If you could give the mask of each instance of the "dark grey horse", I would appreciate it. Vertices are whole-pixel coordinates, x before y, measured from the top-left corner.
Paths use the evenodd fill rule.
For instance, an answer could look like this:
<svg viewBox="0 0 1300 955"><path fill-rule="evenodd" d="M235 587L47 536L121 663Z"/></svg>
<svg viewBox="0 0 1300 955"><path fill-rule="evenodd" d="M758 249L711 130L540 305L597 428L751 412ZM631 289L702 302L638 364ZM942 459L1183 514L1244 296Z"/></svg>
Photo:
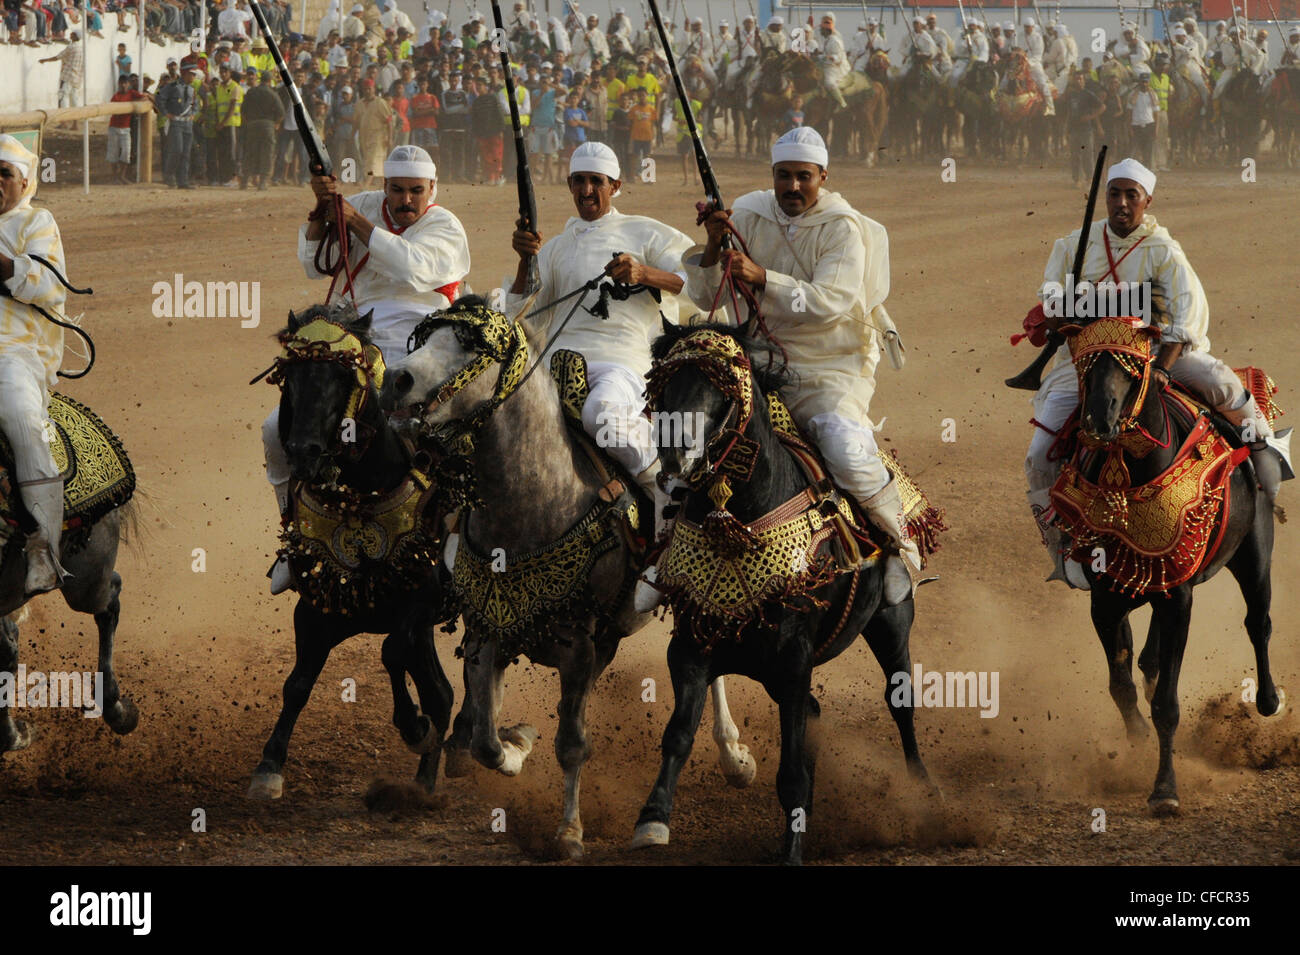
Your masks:
<svg viewBox="0 0 1300 955"><path fill-rule="evenodd" d="M139 716L137 707L120 692L113 665L114 640L120 614L121 576L114 570L119 543L134 518L133 504L129 502L105 514L94 524L84 546L70 553L69 535L65 532L61 546L62 564L71 576L64 580L60 594L73 611L93 615L98 632L98 673L102 675L102 699L96 701L103 711L103 719L114 732L125 735L136 728ZM9 673L15 678L19 661L18 624L26 614L14 613L25 604L24 585L26 564L18 534L18 540L9 540L0 562L0 614L5 614L0 624L0 672ZM32 730L25 721L14 719L8 707L0 706L0 753L24 749L31 744Z"/></svg>

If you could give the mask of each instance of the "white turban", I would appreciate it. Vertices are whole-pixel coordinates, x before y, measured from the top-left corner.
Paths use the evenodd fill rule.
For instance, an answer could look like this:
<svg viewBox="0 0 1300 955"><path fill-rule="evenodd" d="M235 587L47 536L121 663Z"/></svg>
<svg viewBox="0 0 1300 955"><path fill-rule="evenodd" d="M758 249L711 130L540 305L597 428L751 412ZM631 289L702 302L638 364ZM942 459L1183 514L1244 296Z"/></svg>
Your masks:
<svg viewBox="0 0 1300 955"><path fill-rule="evenodd" d="M1135 159L1127 158L1109 167L1107 183L1117 179L1127 179L1137 182L1144 189L1148 196L1153 195L1156 182L1155 174Z"/></svg>
<svg viewBox="0 0 1300 955"><path fill-rule="evenodd" d="M28 205L36 190L38 178L35 173L39 160L17 138L7 134L0 134L0 162L5 162L15 167L27 182L16 208L22 208Z"/></svg>
<svg viewBox="0 0 1300 955"><path fill-rule="evenodd" d="M783 17L778 15L772 15L767 24L768 28L775 26L784 26L785 21Z"/></svg>
<svg viewBox="0 0 1300 955"><path fill-rule="evenodd" d="M1176 38L1181 37L1185 38L1187 34L1184 28L1180 26L1176 26L1171 32L1172 37Z"/></svg>
<svg viewBox="0 0 1300 955"><path fill-rule="evenodd" d="M1056 24L1056 30L1060 36L1068 36L1070 35L1068 26L1063 23Z"/></svg>
<svg viewBox="0 0 1300 955"><path fill-rule="evenodd" d="M919 24L924 26L926 22L925 19L919 16L914 16L912 23L915 24Z"/></svg>
<svg viewBox="0 0 1300 955"><path fill-rule="evenodd" d="M603 143L588 141L575 148L570 160L569 175L579 172L594 172L604 175L612 181L621 179L621 172L617 157L613 150Z"/></svg>
<svg viewBox="0 0 1300 955"><path fill-rule="evenodd" d="M773 146L771 152L771 161L773 165L786 161L814 163L823 168L828 168L828 150L822 137L812 127L796 127L780 137Z"/></svg>
<svg viewBox="0 0 1300 955"><path fill-rule="evenodd" d="M1014 32L1015 28L1015 24L1011 21L1006 21L1003 25L1003 32Z"/></svg>
<svg viewBox="0 0 1300 955"><path fill-rule="evenodd" d="M835 13L828 11L823 13L822 19L829 19L834 23L836 20Z"/></svg>
<svg viewBox="0 0 1300 955"><path fill-rule="evenodd" d="M409 145L399 145L393 149L383 164L383 173L385 178L412 178L437 180L436 166L428 152L419 146Z"/></svg>
<svg viewBox="0 0 1300 955"><path fill-rule="evenodd" d="M1032 16L1028 16L1023 19L1022 24L1026 27L1034 27L1036 24L1034 19Z"/></svg>

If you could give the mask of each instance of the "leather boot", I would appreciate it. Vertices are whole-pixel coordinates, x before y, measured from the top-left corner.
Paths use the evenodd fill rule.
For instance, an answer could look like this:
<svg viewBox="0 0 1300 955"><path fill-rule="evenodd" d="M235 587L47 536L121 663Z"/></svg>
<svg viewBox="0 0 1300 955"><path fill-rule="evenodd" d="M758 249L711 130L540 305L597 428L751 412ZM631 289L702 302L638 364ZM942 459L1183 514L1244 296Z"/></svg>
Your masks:
<svg viewBox="0 0 1300 955"><path fill-rule="evenodd" d="M887 485L869 498L860 502L870 522L885 533L898 559L891 558L886 561L884 587L884 598L886 605L893 606L915 595L915 585L911 574L921 572L921 558L916 544L912 539L908 530L896 481L892 479Z"/></svg>
<svg viewBox="0 0 1300 955"><path fill-rule="evenodd" d="M271 581L271 595L277 595L291 588L292 582L292 573L288 559L283 556L279 556L267 574ZM272 484L282 521L287 519L289 515L289 499L288 482Z"/></svg>
<svg viewBox="0 0 1300 955"><path fill-rule="evenodd" d="M637 483L651 500L653 511L654 542L664 540L669 524L664 515L670 501L669 497L659 486L657 478L660 472L660 463L656 460L653 464L636 476ZM664 594L652 585L657 576L657 568L651 563L645 569L637 583L634 593L634 607L637 612L644 613L651 612L665 600Z"/></svg>
<svg viewBox="0 0 1300 955"><path fill-rule="evenodd" d="M1070 550L1068 537L1057 527L1046 522L1043 516L1050 508L1050 489L1046 488L1027 492L1032 513L1039 528L1044 545L1053 561L1053 570L1046 579L1047 582L1058 580L1064 582L1073 589L1090 590L1090 586L1080 562L1064 555Z"/></svg>
<svg viewBox="0 0 1300 955"><path fill-rule="evenodd" d="M63 517L63 483L60 479L19 482L19 493L27 509L37 524L37 530L27 537L25 548L27 567L24 589L26 598L59 588L66 577L70 576L58 561Z"/></svg>

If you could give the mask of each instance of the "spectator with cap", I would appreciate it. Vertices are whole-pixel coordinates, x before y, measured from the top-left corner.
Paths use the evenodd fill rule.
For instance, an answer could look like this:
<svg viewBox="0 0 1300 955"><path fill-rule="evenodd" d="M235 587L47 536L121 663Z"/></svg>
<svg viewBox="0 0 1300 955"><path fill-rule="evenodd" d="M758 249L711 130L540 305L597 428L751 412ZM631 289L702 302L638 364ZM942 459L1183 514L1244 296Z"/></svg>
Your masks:
<svg viewBox="0 0 1300 955"><path fill-rule="evenodd" d="M249 87L246 93L242 109L243 167L241 178L241 188L253 182L259 190L267 189L273 170L277 127L285 118L285 108L279 97L269 83L274 73L269 70L259 76L256 70L250 70L248 76Z"/></svg>
<svg viewBox="0 0 1300 955"><path fill-rule="evenodd" d="M237 74L227 63L219 67L219 80L214 90L216 114L216 139L217 181L229 187L235 187L239 152L239 133L242 123L241 109L244 96L244 91L237 79Z"/></svg>
<svg viewBox="0 0 1300 955"><path fill-rule="evenodd" d="M197 111L198 103L192 83L194 76L194 63L190 57L186 57L186 63L179 80L171 82L160 88L157 98L157 104L160 111L167 119L167 133L164 141L163 164L164 181L175 189L190 189L190 155L193 145L193 120Z"/></svg>
<svg viewBox="0 0 1300 955"><path fill-rule="evenodd" d="M354 88L345 83L338 88L338 98L330 107L329 120L330 142L329 151L336 166L341 169L344 162L350 159L355 166L360 164L360 155L357 144L356 103Z"/></svg>

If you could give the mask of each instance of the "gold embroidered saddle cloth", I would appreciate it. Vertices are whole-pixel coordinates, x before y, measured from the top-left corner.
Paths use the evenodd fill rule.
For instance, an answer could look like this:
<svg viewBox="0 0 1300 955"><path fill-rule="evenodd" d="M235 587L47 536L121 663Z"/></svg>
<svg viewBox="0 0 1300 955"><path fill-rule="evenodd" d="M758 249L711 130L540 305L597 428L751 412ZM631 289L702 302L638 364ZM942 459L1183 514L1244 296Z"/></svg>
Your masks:
<svg viewBox="0 0 1300 955"><path fill-rule="evenodd" d="M49 403L47 436L54 461L64 482L63 550L65 554L84 545L94 524L107 513L128 503L135 489L135 474L120 440L93 411L72 398L52 392ZM0 542L18 529L32 520L21 505L13 472L13 453L7 438L0 432Z"/></svg>
<svg viewBox="0 0 1300 955"><path fill-rule="evenodd" d="M1124 459L1124 442L1089 450L1085 445L1068 461L1050 493L1055 521L1073 540L1072 558L1102 568L1114 590L1134 596L1165 592L1191 578L1214 557L1228 520L1228 486L1232 470L1250 455L1249 447L1233 447L1215 428L1203 405L1174 388L1162 394L1168 415L1192 425L1171 466L1146 484L1133 486ZM1094 564L1100 555L1103 565Z"/></svg>
<svg viewBox="0 0 1300 955"><path fill-rule="evenodd" d="M320 612L350 616L367 613L389 601L429 585L436 576L441 553L442 526L436 488L429 476L414 468L397 488L389 492L369 494L344 488L330 489L295 481L290 490L290 512L281 533L280 555L289 559L297 592Z"/></svg>

